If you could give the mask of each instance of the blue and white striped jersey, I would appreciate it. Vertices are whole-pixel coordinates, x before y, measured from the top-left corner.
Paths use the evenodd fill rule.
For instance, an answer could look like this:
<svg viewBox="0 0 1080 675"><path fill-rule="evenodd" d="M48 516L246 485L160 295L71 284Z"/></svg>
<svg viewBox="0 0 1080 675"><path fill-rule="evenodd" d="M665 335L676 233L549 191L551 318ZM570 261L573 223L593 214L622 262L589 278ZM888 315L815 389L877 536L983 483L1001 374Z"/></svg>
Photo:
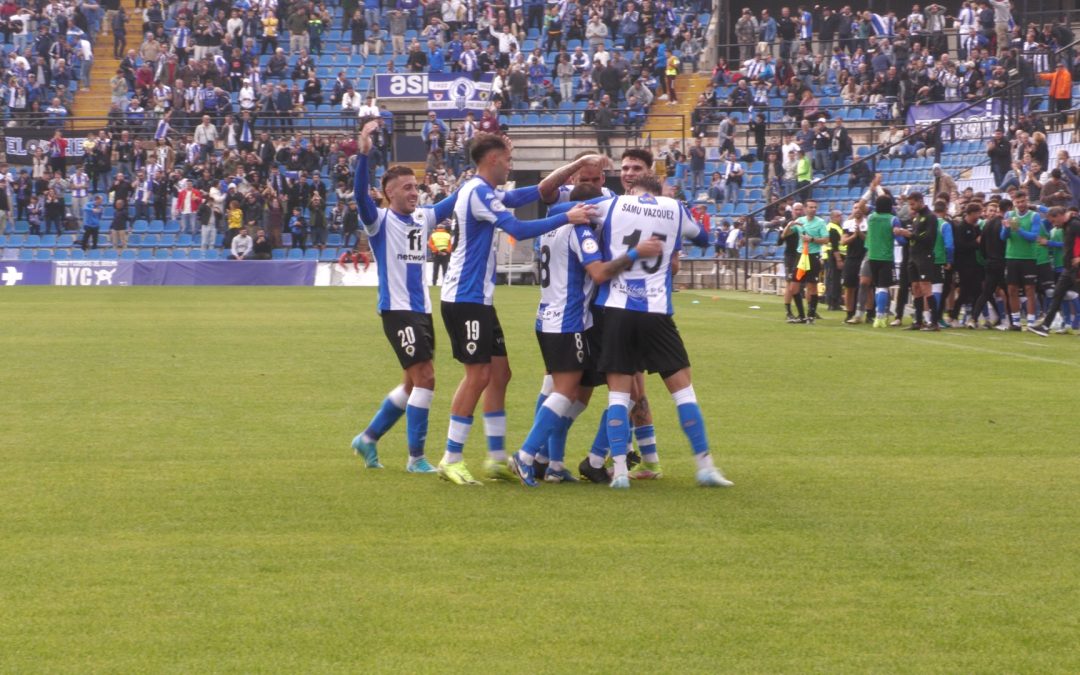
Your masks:
<svg viewBox="0 0 1080 675"><path fill-rule="evenodd" d="M437 223L433 207L416 208L412 215L398 214L387 208L377 208L377 220L371 223L363 222L363 226L369 237L371 249L377 262L378 286L378 311L398 310L431 313L431 304L424 273L427 260L426 245L429 233Z"/></svg>
<svg viewBox="0 0 1080 675"><path fill-rule="evenodd" d="M607 261L619 258L642 241L655 237L664 241L662 254L656 259L640 259L629 268L599 287L596 304L600 306L652 313L673 314L671 299L672 291L671 259L682 247L682 230L686 221L686 211L676 199L646 195L622 196L595 204L598 213L594 221L601 225L601 236L603 260Z"/></svg>
<svg viewBox="0 0 1080 675"><path fill-rule="evenodd" d="M417 208L411 215L399 214L387 208L378 208L369 194L368 175L368 157L362 153L357 156L354 178L354 193L358 206L361 223L369 237L371 249L376 259L379 284L377 309L379 313L398 310L431 313L431 305L425 276L426 254L425 248L429 233L437 224L449 217L455 204L456 193L430 207Z"/></svg>
<svg viewBox="0 0 1080 675"><path fill-rule="evenodd" d="M493 187L481 177L477 176L466 181L458 191L454 214L458 230L457 241L451 254L441 291L442 302L459 302L492 305L496 271L496 253L494 243L494 229L516 221L507 210L539 199L538 187L534 186L504 192Z"/></svg>
<svg viewBox="0 0 1080 675"><path fill-rule="evenodd" d="M541 297L537 312L536 330L545 333L576 333L588 329L592 324L590 305L595 285L585 269L588 264L602 260L599 244L590 227L581 225L576 226L567 224L540 237L540 275Z"/></svg>

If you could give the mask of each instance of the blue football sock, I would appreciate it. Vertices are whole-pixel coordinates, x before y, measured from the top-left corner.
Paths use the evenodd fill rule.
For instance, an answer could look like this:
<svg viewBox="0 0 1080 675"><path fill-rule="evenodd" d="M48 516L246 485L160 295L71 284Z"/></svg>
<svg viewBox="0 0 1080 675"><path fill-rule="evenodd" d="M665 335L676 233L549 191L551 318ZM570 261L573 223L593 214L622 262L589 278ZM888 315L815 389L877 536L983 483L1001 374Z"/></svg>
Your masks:
<svg viewBox="0 0 1080 675"><path fill-rule="evenodd" d="M561 467L565 459L565 448L569 430L580 414L586 409L587 405L579 401L574 401L570 406L559 427L549 436L547 444L547 456L554 467Z"/></svg>
<svg viewBox="0 0 1080 675"><path fill-rule="evenodd" d="M616 392L609 392L609 404L607 414L606 430L609 449L613 458L621 457L624 463L628 447L630 433L629 410L629 395Z"/></svg>
<svg viewBox="0 0 1080 675"><path fill-rule="evenodd" d="M432 390L414 387L408 399L406 410L406 418L408 453L411 458L423 457L428 427L429 412L434 393Z"/></svg>
<svg viewBox="0 0 1080 675"><path fill-rule="evenodd" d="M640 452L644 461L653 462L658 462L655 434L655 429L653 425L646 425L635 428L634 435Z"/></svg>
<svg viewBox="0 0 1080 675"><path fill-rule="evenodd" d="M697 455L709 452L709 448L703 416L692 386L689 386L681 390L673 393L672 397L676 403L680 424L689 441L694 454Z"/></svg>
<svg viewBox="0 0 1080 675"><path fill-rule="evenodd" d="M608 412L605 408L600 418L596 434L590 450L590 455L598 457L602 460L607 457L609 446L607 436L607 424Z"/></svg>
<svg viewBox="0 0 1080 675"><path fill-rule="evenodd" d="M547 399L536 415L531 430L522 445L522 453L530 458L534 457L555 430L562 426L563 415L568 409L571 402L564 396L554 392Z"/></svg>
<svg viewBox="0 0 1080 675"><path fill-rule="evenodd" d="M877 288L875 294L875 300L877 316L881 318L885 318L887 314L889 303L889 289Z"/></svg>
<svg viewBox="0 0 1080 675"><path fill-rule="evenodd" d="M399 385L386 396L377 412L363 433L368 441L378 441L401 417L405 412L408 396L403 385Z"/></svg>
<svg viewBox="0 0 1080 675"><path fill-rule="evenodd" d="M489 457L499 461L505 461L506 457L505 448L506 420L505 411L495 411L497 412L484 413L484 424L488 447Z"/></svg>
<svg viewBox="0 0 1080 675"><path fill-rule="evenodd" d="M1072 309L1072 328L1076 329L1080 329L1080 298L1076 298L1071 301Z"/></svg>

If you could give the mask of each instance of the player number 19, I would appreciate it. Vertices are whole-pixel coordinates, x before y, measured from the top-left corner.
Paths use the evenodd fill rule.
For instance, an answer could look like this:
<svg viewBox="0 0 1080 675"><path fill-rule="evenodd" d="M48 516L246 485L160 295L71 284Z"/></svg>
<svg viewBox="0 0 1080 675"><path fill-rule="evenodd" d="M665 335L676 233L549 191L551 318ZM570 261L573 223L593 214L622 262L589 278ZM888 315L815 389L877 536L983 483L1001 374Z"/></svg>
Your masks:
<svg viewBox="0 0 1080 675"><path fill-rule="evenodd" d="M467 340L478 340L480 336L480 328L478 320L465 321L465 331Z"/></svg>

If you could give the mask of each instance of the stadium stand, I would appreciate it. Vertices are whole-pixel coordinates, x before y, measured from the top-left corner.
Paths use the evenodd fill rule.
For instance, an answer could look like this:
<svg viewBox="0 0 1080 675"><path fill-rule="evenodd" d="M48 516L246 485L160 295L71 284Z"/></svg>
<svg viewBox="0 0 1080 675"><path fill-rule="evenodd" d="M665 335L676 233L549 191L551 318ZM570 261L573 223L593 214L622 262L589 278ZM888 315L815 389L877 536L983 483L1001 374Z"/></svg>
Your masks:
<svg viewBox="0 0 1080 675"><path fill-rule="evenodd" d="M970 101L1004 91L1031 113L1002 115L1010 151L1022 164L1015 183L1030 183L1025 151L1055 159L1064 150L1066 171L1075 176L1076 138L1067 117L1080 87L1065 87L1071 98L1062 104L1060 82L1044 80L1061 60L1072 70L1072 27L1067 18L1043 24L1010 20L1003 33L977 13L944 20L934 5L905 17L822 11L732 18L735 44L719 44L714 7L702 3L614 2L377 2L331 4L284 1L152 2L137 8L132 0L105 0L32 10L25 31L60 31L78 46L79 31L96 37L88 91L80 92L72 118L40 107L41 93L26 104L20 93L35 74L15 53L40 54L39 41L13 40L4 103L10 131L60 128L67 143L80 145L83 159L67 158L65 176L55 177L50 152L4 167L9 216L2 222L4 258L203 259L226 256L238 222L267 230L271 258L335 260L352 247L346 203L356 121L369 115L382 117L375 176L393 159L427 170L423 203L449 193L468 167L465 149L472 129L459 119L429 126L422 102L410 112L371 98L376 73L455 71L474 77L492 72L492 110L477 121L476 129L508 133L526 160L559 158L596 145L615 154L624 144L652 147L672 192L685 198L712 233L712 251L690 251L692 257L777 260L774 221L797 188L821 200L821 212L848 211L876 173L893 193L933 188L935 164L962 191L989 192L1009 183L986 169L985 122L908 140L880 153L878 148L917 130L905 118L911 105ZM81 205L91 194L106 196L99 247L82 250ZM65 84L65 106L78 85L64 71L83 72L78 50L57 47L73 59L50 77ZM396 136L417 135L425 150L418 158L397 158ZM802 150L811 161L806 186L788 149ZM869 156L869 167L827 176L829 170ZM290 229L291 213L299 206L309 229ZM177 210L178 198L189 184L200 195ZM75 164L84 164L90 185L80 189ZM323 194L322 216L314 216L309 197ZM125 238L106 236L115 223L124 223ZM117 219L115 200L127 195L123 218ZM848 139L834 149L839 120ZM815 121L826 118L824 139ZM121 171L132 183L114 180Z"/></svg>

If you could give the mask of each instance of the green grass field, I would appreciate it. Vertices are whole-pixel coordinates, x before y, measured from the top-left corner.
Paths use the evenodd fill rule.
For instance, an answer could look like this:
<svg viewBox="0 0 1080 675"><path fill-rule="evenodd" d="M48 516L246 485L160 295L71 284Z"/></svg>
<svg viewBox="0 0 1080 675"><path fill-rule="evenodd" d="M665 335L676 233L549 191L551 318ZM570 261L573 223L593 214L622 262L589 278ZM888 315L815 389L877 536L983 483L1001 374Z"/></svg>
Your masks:
<svg viewBox="0 0 1080 675"><path fill-rule="evenodd" d="M837 314L815 327L784 325L775 297L681 292L675 304L718 463L737 487L710 491L694 487L691 455L659 380L649 379L667 477L620 494L594 485L457 487L404 472L404 422L380 444L387 470L365 471L348 446L400 375L375 314L372 289L17 288L0 291L0 496L0 672L720 672L1079 672L1080 659L1080 471L1075 432L1080 340L958 330L932 335L842 326ZM514 367L508 407L510 446L523 440L543 372L532 330L536 290L499 288L496 296ZM429 455L440 456L451 394L461 374L437 321L439 353ZM572 431L568 456L576 464L592 437L599 411L593 408ZM466 455L477 468L483 453L482 425L476 425Z"/></svg>

